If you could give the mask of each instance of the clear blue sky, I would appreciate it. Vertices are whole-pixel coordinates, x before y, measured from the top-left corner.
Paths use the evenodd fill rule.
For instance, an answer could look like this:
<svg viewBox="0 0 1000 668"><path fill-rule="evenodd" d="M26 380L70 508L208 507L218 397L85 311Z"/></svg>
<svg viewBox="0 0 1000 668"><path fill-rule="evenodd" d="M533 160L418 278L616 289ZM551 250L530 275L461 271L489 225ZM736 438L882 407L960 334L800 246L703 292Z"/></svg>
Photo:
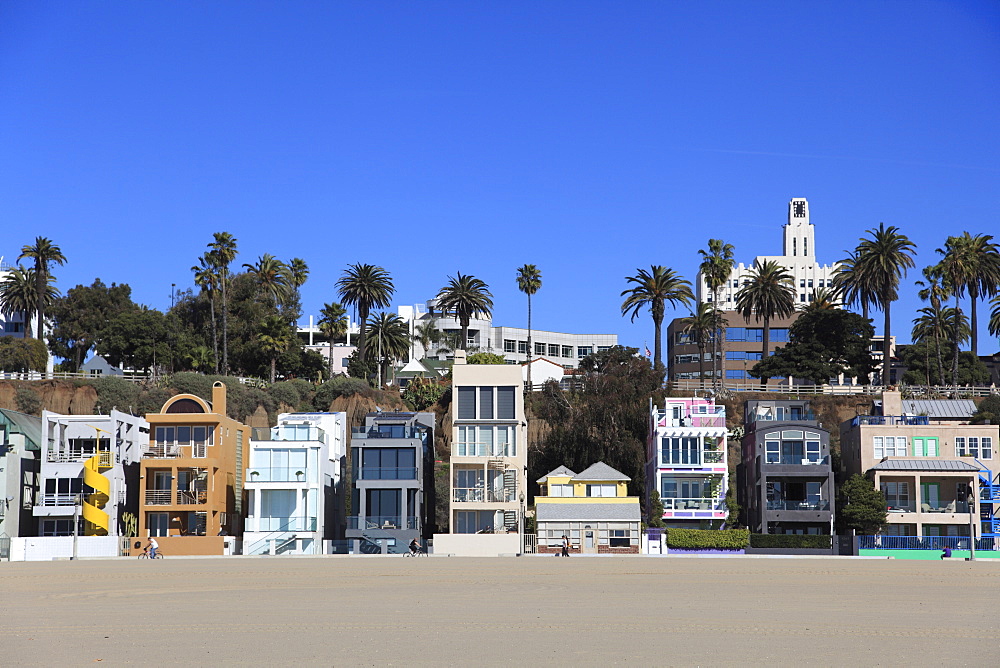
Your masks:
<svg viewBox="0 0 1000 668"><path fill-rule="evenodd" d="M739 262L779 252L787 202L792 196L809 198L820 262L832 262L879 221L898 226L920 246L917 263L894 310L894 333L906 341L918 302L912 282L949 235L965 231L1000 234L1000 3L994 2L250 2L56 2L8 0L0 4L0 251L9 263L38 234L59 243L70 262L55 272L62 291L95 278L132 285L135 300L162 309L169 306L170 285L191 286L191 266L215 231L228 230L239 239L239 264L265 253L306 259L313 272L302 293L306 314L337 298L332 285L349 262L378 263L392 273L398 289L393 305L424 302L458 270L489 282L496 298L495 323L523 327L526 300L515 288L515 268L528 261L543 271L543 287L534 300L534 326L540 329L619 334L624 345L653 344L649 317L631 324L619 314L624 277L652 264L664 264L694 280L698 250L713 236L735 244ZM998 349L996 339L986 338L984 320L981 354Z"/></svg>

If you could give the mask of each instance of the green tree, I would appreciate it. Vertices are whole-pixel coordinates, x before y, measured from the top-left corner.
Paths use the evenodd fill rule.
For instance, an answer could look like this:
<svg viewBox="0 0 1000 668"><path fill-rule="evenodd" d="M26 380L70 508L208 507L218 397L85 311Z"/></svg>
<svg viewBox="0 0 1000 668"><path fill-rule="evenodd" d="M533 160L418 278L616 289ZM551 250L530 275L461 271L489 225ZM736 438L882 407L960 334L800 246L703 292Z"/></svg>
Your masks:
<svg viewBox="0 0 1000 668"><path fill-rule="evenodd" d="M53 354L66 360L73 372L77 372L91 350L98 347L104 337L110 334L109 328L114 318L120 314L139 311L141 307L132 301L130 285L112 283L109 288L98 277L90 286L78 285L68 290L65 296L56 300L51 308L52 329L49 338L49 348Z"/></svg>
<svg viewBox="0 0 1000 668"><path fill-rule="evenodd" d="M282 317L272 314L263 320L258 335L258 343L262 351L270 361L270 382L275 383L277 358L289 349L295 337L295 332L288 322Z"/></svg>
<svg viewBox="0 0 1000 668"><path fill-rule="evenodd" d="M414 341L421 343L425 358L433 345L441 341L442 337L442 333L436 326L432 319L415 326L413 335Z"/></svg>
<svg viewBox="0 0 1000 668"><path fill-rule="evenodd" d="M359 335L358 346L359 356L365 368L367 366L366 325L371 308L388 308L394 289L393 281L387 271L381 267L361 263L349 265L336 284L343 303L356 307L359 321L362 325Z"/></svg>
<svg viewBox="0 0 1000 668"><path fill-rule="evenodd" d="M199 264L191 267L195 277L195 285L208 295L210 302L211 324L214 359L214 373L219 374L219 353L216 314L216 294L220 280L210 256L207 252L199 258Z"/></svg>
<svg viewBox="0 0 1000 668"><path fill-rule="evenodd" d="M175 318L169 318L159 311L142 306L139 310L118 313L108 323L97 343L97 352L114 365L140 370L148 370L160 367L171 369L175 354L186 355L188 351L176 345L180 327Z"/></svg>
<svg viewBox="0 0 1000 668"><path fill-rule="evenodd" d="M914 326L911 332L912 341L927 344L923 346L926 355L925 364L925 378L930 385L930 354L933 348L939 350L937 343L941 340L953 340L957 338L960 343L967 341L971 334L967 317L955 308L945 307L936 310L932 307L918 310L919 316L913 321ZM945 383L942 367L936 381L939 385ZM938 361L940 369L940 358Z"/></svg>
<svg viewBox="0 0 1000 668"><path fill-rule="evenodd" d="M867 378L873 367L869 347L874 331L870 322L858 314L838 309L823 309L803 313L789 328L790 342L754 366L750 374L764 380L772 377L791 376L808 379L818 386L843 373L850 377Z"/></svg>
<svg viewBox="0 0 1000 668"><path fill-rule="evenodd" d="M528 364L527 373L527 387L529 391L533 388L531 376L532 340L532 315L531 298L540 288L542 284L542 276L540 270L533 264L525 264L517 269L517 281L518 289L527 296L527 359Z"/></svg>
<svg viewBox="0 0 1000 668"><path fill-rule="evenodd" d="M663 520L664 507L658 491L654 489L650 494L649 499L649 509L647 525L652 528L661 528L665 526Z"/></svg>
<svg viewBox="0 0 1000 668"><path fill-rule="evenodd" d="M506 364L506 360L502 355L486 352L477 352L468 356L467 361L468 364L486 364L491 365Z"/></svg>
<svg viewBox="0 0 1000 668"><path fill-rule="evenodd" d="M229 352L228 337L229 297L228 293L230 285L229 269L238 254L237 245L237 239L231 234L227 232L216 232L213 236L213 241L208 244L210 251L210 258L212 265L219 274L222 304L222 374L229 375Z"/></svg>
<svg viewBox="0 0 1000 668"><path fill-rule="evenodd" d="M0 371L9 372L45 371L48 358L47 350L44 343L37 339L0 336Z"/></svg>
<svg viewBox="0 0 1000 668"><path fill-rule="evenodd" d="M398 315L385 312L381 312L371 316L367 324L367 335L373 350L377 352L377 359L379 374L379 388L388 377L388 368L396 362L406 358L410 348L410 339L407 325Z"/></svg>
<svg viewBox="0 0 1000 668"><path fill-rule="evenodd" d="M890 309L892 302L898 299L898 288L900 280L906 274L906 270L914 266L913 256L916 246L894 226L885 227L884 222L876 229L867 230L872 238L862 238L859 244L856 270L862 277L865 284L869 286L877 304L883 310L884 320L884 339L882 380L883 384L888 383L891 363L891 326Z"/></svg>
<svg viewBox="0 0 1000 668"><path fill-rule="evenodd" d="M301 288L308 279L309 271L307 263L302 258L293 258L287 265L287 272L289 285L297 297L299 297Z"/></svg>
<svg viewBox="0 0 1000 668"><path fill-rule="evenodd" d="M943 301L950 295L950 290L945 281L945 276L942 268L939 264L925 267L922 271L924 279L914 282L921 289L918 293L919 298L930 303L930 309L928 313L933 315L933 333L935 353L938 369L937 384L944 384L944 371L941 345L941 341L947 339L938 324L940 320L938 316L942 308Z"/></svg>
<svg viewBox="0 0 1000 668"><path fill-rule="evenodd" d="M289 274L289 269L287 265L270 254L266 253L259 257L257 263L242 265L253 279L259 288L261 296L277 307L287 303L291 295L292 283Z"/></svg>
<svg viewBox="0 0 1000 668"><path fill-rule="evenodd" d="M831 310L839 308L839 298L836 289L819 288L814 291L811 299L802 312L809 312L817 310Z"/></svg>
<svg viewBox="0 0 1000 668"><path fill-rule="evenodd" d="M868 320L870 306L876 302L874 288L869 279L861 270L858 259L861 253L860 247L852 251L845 251L847 257L837 262L837 269L833 277L833 283L834 287L842 297L845 306L860 305L863 317Z"/></svg>
<svg viewBox="0 0 1000 668"><path fill-rule="evenodd" d="M682 320L684 331L690 333L695 340L699 351L699 378L704 380L704 359L708 341L714 339L719 331L725 328L725 321L713 304L702 302L697 304L697 311ZM715 364L713 364L713 376L715 372ZM713 386L715 381L713 377Z"/></svg>
<svg viewBox="0 0 1000 668"><path fill-rule="evenodd" d="M38 236L33 244L23 246L17 261L27 258L33 259L36 297L35 301L37 336L38 340L43 340L44 332L44 311L52 301L50 288L53 277L50 272L50 264L65 265L66 259L59 246L54 244L46 237Z"/></svg>
<svg viewBox="0 0 1000 668"><path fill-rule="evenodd" d="M677 275L673 270L659 265L651 265L649 272L640 268L635 276L625 277L626 282L635 286L625 290L619 295L625 298L621 306L622 317L631 312L631 322L634 322L640 311L645 307L649 307L654 325L654 366L662 374L664 367L662 363L662 324L665 312L665 305L668 301L675 309L678 303L688 307L694 299L690 282Z"/></svg>
<svg viewBox="0 0 1000 668"><path fill-rule="evenodd" d="M900 380L904 383L916 385L923 384L927 376L927 370L926 366L932 350L933 343L929 341L922 341L911 344L897 346L896 355L901 365L906 367L907 371ZM960 351L958 365L957 385L962 386L968 385L973 386L984 385L990 383L990 371L980 359L969 351Z"/></svg>
<svg viewBox="0 0 1000 668"><path fill-rule="evenodd" d="M756 261L754 267L749 276L749 281L737 292L736 309L747 322L752 318L756 321L763 321L762 361L767 359L769 355L770 322L772 318L788 318L794 313L794 301L795 293L792 276L780 265L774 261L767 260L763 262ZM766 377L761 376L763 385L767 382Z"/></svg>
<svg viewBox="0 0 1000 668"><path fill-rule="evenodd" d="M492 296L487 284L480 279L470 275L463 275L459 271L455 277L448 276L448 284L441 289L437 296L437 306L443 314L454 316L459 321L461 328L461 337L460 346L461 350L467 350L468 330L471 318L475 316L487 318L491 317L493 305Z"/></svg>
<svg viewBox="0 0 1000 668"><path fill-rule="evenodd" d="M887 504L883 493L874 487L871 481L858 474L854 474L841 487L838 505L838 533L846 533L852 529L862 535L873 535L879 533L887 524Z"/></svg>
<svg viewBox="0 0 1000 668"><path fill-rule="evenodd" d="M718 314L719 292L729 279L735 262L734 257L734 247L720 239L708 239L708 250L699 250L702 260L700 266L700 272L713 296L712 305L716 315L715 321L719 320ZM712 369L713 387L718 386L718 369L719 359L725 357L724 342L725 323L712 334L713 349L712 354Z"/></svg>
<svg viewBox="0 0 1000 668"><path fill-rule="evenodd" d="M334 342L345 336L348 330L347 310L339 303L325 303L320 312L319 329L328 339L329 354L328 363L328 378L332 378L334 374L334 359L333 352Z"/></svg>
<svg viewBox="0 0 1000 668"><path fill-rule="evenodd" d="M36 312L37 294L34 270L30 268L15 267L8 273L0 284L0 312L7 316L22 314L24 325L23 338L31 337L30 326L30 318L32 313ZM50 297L55 298L55 289L50 287Z"/></svg>
<svg viewBox="0 0 1000 668"><path fill-rule="evenodd" d="M979 405L976 413L972 416L971 423L976 424L992 424L990 425L1000 424L1000 396L996 395L992 395L983 400Z"/></svg>
<svg viewBox="0 0 1000 668"><path fill-rule="evenodd" d="M422 411L438 402L449 388L448 384L443 384L431 378L414 377L407 385L402 394L403 398L414 410Z"/></svg>

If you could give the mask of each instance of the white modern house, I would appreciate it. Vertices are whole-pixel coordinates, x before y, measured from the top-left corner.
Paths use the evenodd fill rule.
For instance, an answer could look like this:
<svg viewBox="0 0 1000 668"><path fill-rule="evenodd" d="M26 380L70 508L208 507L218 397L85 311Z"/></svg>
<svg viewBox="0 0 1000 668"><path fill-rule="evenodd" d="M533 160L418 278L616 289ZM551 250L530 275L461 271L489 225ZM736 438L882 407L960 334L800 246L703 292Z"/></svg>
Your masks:
<svg viewBox="0 0 1000 668"><path fill-rule="evenodd" d="M347 413L333 413L286 413L278 416L278 424L270 430L269 437L251 439L250 465L246 472L247 514L243 537L243 554L322 554L324 542L342 534L344 505L341 478L347 444Z"/></svg>
<svg viewBox="0 0 1000 668"><path fill-rule="evenodd" d="M41 420L41 456L39 492L33 511L38 523L39 535L43 537L70 536L74 535L74 520L79 523L76 529L79 536L136 536L138 525L140 461L149 444L149 423L143 418L112 410L110 415L63 415L43 410Z"/></svg>
<svg viewBox="0 0 1000 668"><path fill-rule="evenodd" d="M832 288L832 280L838 267L837 263L821 266L816 259L815 229L811 222L808 201L804 198L792 198L788 205L787 223L783 227L783 250L781 255L767 256L758 256L748 265L741 263L735 265L726 283L719 292L720 310L734 310L736 306L736 295L749 278L757 262L774 261L785 268L793 277L797 304L802 307L810 301L817 288ZM700 302L712 302L714 298L700 271L697 280L697 297Z"/></svg>
<svg viewBox="0 0 1000 668"><path fill-rule="evenodd" d="M7 409L0 409L0 538L33 535L35 522L31 513L38 487L39 459L41 439L41 420L37 417Z"/></svg>

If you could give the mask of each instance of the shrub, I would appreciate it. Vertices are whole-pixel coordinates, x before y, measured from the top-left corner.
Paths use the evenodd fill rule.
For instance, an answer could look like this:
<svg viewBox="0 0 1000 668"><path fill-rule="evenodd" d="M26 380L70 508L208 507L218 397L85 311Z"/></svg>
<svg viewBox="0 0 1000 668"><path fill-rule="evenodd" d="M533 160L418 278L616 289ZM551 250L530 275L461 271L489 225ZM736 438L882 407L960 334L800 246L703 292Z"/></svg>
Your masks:
<svg viewBox="0 0 1000 668"><path fill-rule="evenodd" d="M31 415L40 415L42 406L41 398L34 389L26 387L21 387L16 390L15 397L18 410L23 413Z"/></svg>
<svg viewBox="0 0 1000 668"><path fill-rule="evenodd" d="M267 389L267 393L277 402L290 406L296 410L300 404L302 399L299 389L294 385L294 381L286 381L273 384Z"/></svg>
<svg viewBox="0 0 1000 668"><path fill-rule="evenodd" d="M477 352L468 356L467 361L468 364L485 364L489 365L506 364L505 358L501 355L493 353L483 352Z"/></svg>
<svg viewBox="0 0 1000 668"><path fill-rule="evenodd" d="M409 382L402 395L404 400L417 411L421 411L438 402L441 397L449 388L449 386L439 383L435 379L416 377Z"/></svg>
<svg viewBox="0 0 1000 668"><path fill-rule="evenodd" d="M792 535L770 534L750 534L750 547L759 548L817 549L830 549L832 545L832 537L827 535Z"/></svg>
<svg viewBox="0 0 1000 668"><path fill-rule="evenodd" d="M182 372L174 374L166 379L166 384L180 394L192 394L208 401L211 401L212 395L212 386L216 377L208 376L202 374L190 372ZM231 384L227 383L227 386L231 388Z"/></svg>
<svg viewBox="0 0 1000 668"><path fill-rule="evenodd" d="M749 544L749 531L745 529L715 530L705 530L668 528L666 540L668 548L685 549L697 549L736 550L745 549Z"/></svg>
<svg viewBox="0 0 1000 668"><path fill-rule="evenodd" d="M158 413L161 409L164 403L172 397L173 393L166 389L162 388L150 388L141 392L135 409L137 415L145 415L149 413Z"/></svg>
<svg viewBox="0 0 1000 668"><path fill-rule="evenodd" d="M133 412L138 410L140 391L136 384L118 377L108 376L95 379L92 383L98 395L97 402L102 412L107 413L114 409L124 412Z"/></svg>
<svg viewBox="0 0 1000 668"><path fill-rule="evenodd" d="M313 399L313 403L318 411L327 411L334 400L339 397L357 394L366 394L371 391L371 387L365 380L339 375L319 387Z"/></svg>
<svg viewBox="0 0 1000 668"><path fill-rule="evenodd" d="M979 405L977 411L972 417L971 422L975 424L982 424L988 421L992 424L1000 424L1000 396L993 395L983 400Z"/></svg>

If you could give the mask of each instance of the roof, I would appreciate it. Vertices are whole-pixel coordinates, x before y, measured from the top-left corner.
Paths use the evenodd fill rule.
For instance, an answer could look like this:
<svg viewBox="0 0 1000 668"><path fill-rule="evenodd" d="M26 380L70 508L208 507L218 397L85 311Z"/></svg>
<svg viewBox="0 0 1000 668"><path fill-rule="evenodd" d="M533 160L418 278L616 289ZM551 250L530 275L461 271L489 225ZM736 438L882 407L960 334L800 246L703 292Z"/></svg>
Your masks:
<svg viewBox="0 0 1000 668"><path fill-rule="evenodd" d="M965 461L944 459L887 459L873 466L871 470L884 471L901 470L899 471L939 471L978 472L980 467Z"/></svg>
<svg viewBox="0 0 1000 668"><path fill-rule="evenodd" d="M5 422L9 423L17 433L24 435L27 442L26 449L36 451L41 449L42 437L41 419L37 417L7 409L0 409L0 413L3 417Z"/></svg>
<svg viewBox="0 0 1000 668"><path fill-rule="evenodd" d="M535 506L536 521L590 520L597 521L622 520L635 521L641 520L639 503L637 499L632 503L540 503Z"/></svg>
<svg viewBox="0 0 1000 668"><path fill-rule="evenodd" d="M608 480L617 481L630 481L631 478L602 462L597 462L575 476L573 480L584 481L593 480L604 481Z"/></svg>
<svg viewBox="0 0 1000 668"><path fill-rule="evenodd" d="M912 415L926 415L931 418L970 418L977 410L975 403L970 399L953 399L951 400L902 400L902 409L905 414Z"/></svg>
<svg viewBox="0 0 1000 668"><path fill-rule="evenodd" d="M568 476L572 477L577 474L565 466L560 466L555 469L536 481L538 483L543 483L550 477Z"/></svg>
<svg viewBox="0 0 1000 668"><path fill-rule="evenodd" d="M411 359L397 372L397 376L399 375L415 373L432 373L431 369L420 361L416 359Z"/></svg>

